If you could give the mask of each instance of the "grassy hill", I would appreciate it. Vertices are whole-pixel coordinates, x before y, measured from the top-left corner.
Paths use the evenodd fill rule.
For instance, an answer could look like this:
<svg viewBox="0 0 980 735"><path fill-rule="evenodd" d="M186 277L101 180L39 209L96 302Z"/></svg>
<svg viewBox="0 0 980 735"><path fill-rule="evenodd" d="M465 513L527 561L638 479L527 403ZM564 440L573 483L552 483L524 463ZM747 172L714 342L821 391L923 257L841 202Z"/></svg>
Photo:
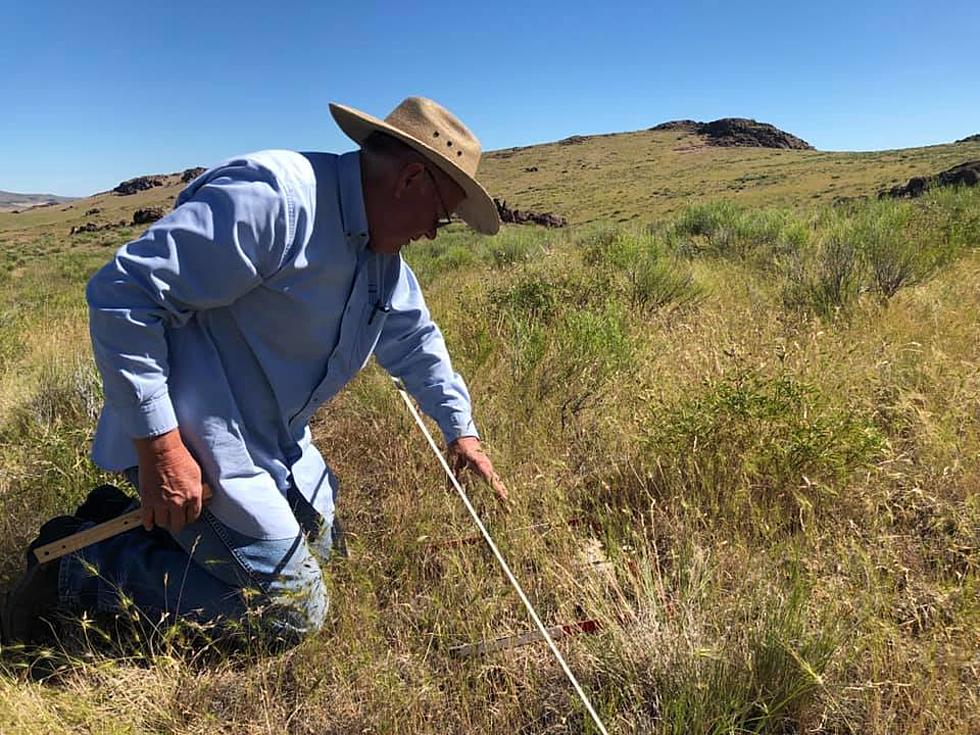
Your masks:
<svg viewBox="0 0 980 735"><path fill-rule="evenodd" d="M655 218L702 200L726 199L750 206L795 206L832 201L838 198L873 195L877 190L907 181L910 177L932 174L966 160L980 158L980 143L975 142L866 153L714 147L705 144L704 139L691 133L664 131L641 131L574 139L570 144L562 142L490 152L483 173L490 191L521 208L559 212L576 224L601 220L624 221Z"/></svg>
<svg viewBox="0 0 980 735"><path fill-rule="evenodd" d="M602 632L559 642L612 733L976 733L980 708L980 501L980 189L935 191L918 200L832 203L980 157L977 142L870 154L710 148L676 131L645 131L490 153L484 171L490 190L516 207L557 211L574 223L562 231L509 225L494 239L458 227L406 251L474 399L477 423L515 504L503 513L486 490L473 486L473 499L548 625L599 618ZM59 644L41 652L3 651L0 659L0 733L135 732L586 733L585 715L546 649L534 645L464 661L451 657L450 646L528 630L526 614L481 546L440 546L473 530L385 376L374 365L313 419L313 436L344 483L338 503L352 555L325 562L332 609L326 631L285 654L185 647L175 629L155 621L91 621L69 628ZM105 193L74 204L0 216L0 578L9 582L23 565L22 551L42 520L71 510L104 476L86 458L102 391L89 352L83 287L91 272L140 229L119 226L69 236L72 226L129 222L136 207L169 206L181 184L175 180L127 198ZM591 566L582 555L598 544L609 563Z"/></svg>
<svg viewBox="0 0 980 735"><path fill-rule="evenodd" d="M724 199L752 207L773 205L798 207L852 197L873 196L878 190L908 181L909 177L931 175L966 160L980 158L980 141L878 152L834 152L756 148L726 148L707 145L702 137L686 132L651 130L592 136L577 136L566 141L488 152L481 164L481 179L494 196L506 200L511 207L561 213L574 225L603 221L620 222L652 220L697 202ZM130 218L135 209L148 206L169 207L183 185L176 174L164 178L167 185L124 197L108 192L74 202L71 207L46 207L14 215L0 212L0 237L31 239L37 228L68 229L88 221L102 224ZM98 215L86 216L85 211L98 208Z"/></svg>

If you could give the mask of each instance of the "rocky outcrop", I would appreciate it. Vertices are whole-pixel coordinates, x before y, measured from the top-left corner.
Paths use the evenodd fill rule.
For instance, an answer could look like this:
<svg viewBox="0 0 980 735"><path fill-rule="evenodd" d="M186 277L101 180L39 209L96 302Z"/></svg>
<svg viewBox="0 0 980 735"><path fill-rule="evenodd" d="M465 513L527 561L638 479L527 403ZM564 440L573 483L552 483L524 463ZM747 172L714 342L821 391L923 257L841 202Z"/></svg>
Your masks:
<svg viewBox="0 0 980 735"><path fill-rule="evenodd" d="M694 133L698 133L700 128L703 123L688 119L683 119L664 122L648 129L652 131L678 131Z"/></svg>
<svg viewBox="0 0 980 735"><path fill-rule="evenodd" d="M708 138L708 142L713 145L727 147L731 146L758 147L783 149L814 150L809 143L769 124L741 118L724 118L701 125L700 133Z"/></svg>
<svg viewBox="0 0 980 735"><path fill-rule="evenodd" d="M205 167L194 167L186 169L180 174L181 182L186 184L196 178L207 170Z"/></svg>
<svg viewBox="0 0 980 735"><path fill-rule="evenodd" d="M74 226L70 229L69 235L73 235L81 233L87 233L105 231L125 226L128 224L125 220L121 220L115 223L110 223L100 224L92 222L87 222L82 225Z"/></svg>
<svg viewBox="0 0 980 735"><path fill-rule="evenodd" d="M553 213L541 213L524 210L510 209L504 200L493 198L502 222L518 224L535 224L547 227L556 228L566 226L567 222L565 218Z"/></svg>
<svg viewBox="0 0 980 735"><path fill-rule="evenodd" d="M159 219L164 216L164 210L160 207L148 207L135 210L132 220L132 225L151 224Z"/></svg>
<svg viewBox="0 0 980 735"><path fill-rule="evenodd" d="M913 177L904 185L894 187L878 192L878 198L889 198L917 197L934 187L961 185L968 186L976 186L980 181L980 159L965 162L932 176L924 177Z"/></svg>
<svg viewBox="0 0 980 735"><path fill-rule="evenodd" d="M805 141L770 124L743 118L724 118L705 123L692 120L679 120L669 121L650 128L651 131L681 131L704 136L705 142L709 145L724 147L759 147L781 149L813 150L813 146Z"/></svg>
<svg viewBox="0 0 980 735"><path fill-rule="evenodd" d="M130 179L122 182L113 189L112 192L120 195L131 195L138 192L165 185L165 177L161 176L143 176Z"/></svg>
<svg viewBox="0 0 980 735"><path fill-rule="evenodd" d="M971 135L959 140L955 141L957 143L980 142L980 133Z"/></svg>
<svg viewBox="0 0 980 735"><path fill-rule="evenodd" d="M203 167L192 167L176 173L170 174L141 176L121 182L111 192L121 195L130 195L153 188L165 186L174 183L173 179L177 178L185 185L207 170Z"/></svg>
<svg viewBox="0 0 980 735"><path fill-rule="evenodd" d="M160 207L148 207L137 209L133 215L131 221L121 220L114 223L105 223L87 222L81 225L73 226L70 230L69 235L104 231L126 226L152 224L165 215L165 210ZM98 213L99 209L89 210L89 213Z"/></svg>

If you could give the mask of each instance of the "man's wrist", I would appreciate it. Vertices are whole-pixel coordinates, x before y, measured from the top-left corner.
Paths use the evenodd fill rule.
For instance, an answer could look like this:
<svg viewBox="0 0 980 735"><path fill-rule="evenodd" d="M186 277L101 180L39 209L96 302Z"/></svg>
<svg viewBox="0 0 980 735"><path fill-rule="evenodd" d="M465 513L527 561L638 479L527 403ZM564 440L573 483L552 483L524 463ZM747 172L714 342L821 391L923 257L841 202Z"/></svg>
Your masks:
<svg viewBox="0 0 980 735"><path fill-rule="evenodd" d="M133 441L137 451L137 455L141 463L145 460L151 461L174 450L184 448L178 428L175 428L158 435L135 439Z"/></svg>

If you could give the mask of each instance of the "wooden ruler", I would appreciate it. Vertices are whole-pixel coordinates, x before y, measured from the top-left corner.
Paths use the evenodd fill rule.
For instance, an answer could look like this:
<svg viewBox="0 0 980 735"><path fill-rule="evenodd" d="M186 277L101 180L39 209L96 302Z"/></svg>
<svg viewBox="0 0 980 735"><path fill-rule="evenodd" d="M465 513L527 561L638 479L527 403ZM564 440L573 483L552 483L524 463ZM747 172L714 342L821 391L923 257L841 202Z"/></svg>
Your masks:
<svg viewBox="0 0 980 735"><path fill-rule="evenodd" d="M139 507L123 515L34 549L35 556L40 563L46 563L128 530L142 524L143 509ZM203 502L208 500L213 496L210 487L205 483L203 487Z"/></svg>

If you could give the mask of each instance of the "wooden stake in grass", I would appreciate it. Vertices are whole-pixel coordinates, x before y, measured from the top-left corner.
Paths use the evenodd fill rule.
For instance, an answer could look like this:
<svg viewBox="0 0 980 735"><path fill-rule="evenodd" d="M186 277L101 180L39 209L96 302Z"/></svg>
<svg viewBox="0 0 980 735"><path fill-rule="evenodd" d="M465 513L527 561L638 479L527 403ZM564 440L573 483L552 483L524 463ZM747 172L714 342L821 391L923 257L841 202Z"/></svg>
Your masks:
<svg viewBox="0 0 980 735"><path fill-rule="evenodd" d="M34 549L35 556L40 563L46 563L133 528L141 524L143 509L139 507L123 515L71 535ZM203 500L207 501L213 496L209 485L203 484Z"/></svg>

